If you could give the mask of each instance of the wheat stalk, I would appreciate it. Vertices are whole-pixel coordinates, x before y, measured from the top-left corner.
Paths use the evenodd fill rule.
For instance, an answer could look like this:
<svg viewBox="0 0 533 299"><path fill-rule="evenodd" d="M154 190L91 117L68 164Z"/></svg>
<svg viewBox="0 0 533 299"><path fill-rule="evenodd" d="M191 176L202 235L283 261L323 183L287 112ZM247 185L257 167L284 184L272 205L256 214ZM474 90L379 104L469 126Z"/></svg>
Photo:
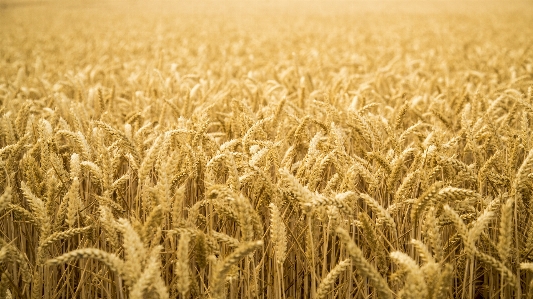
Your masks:
<svg viewBox="0 0 533 299"><path fill-rule="evenodd" d="M347 231L341 228L337 228L336 232L345 246L347 251L350 256L353 263L359 273L370 280L376 291L381 298L392 298L392 293L386 281L370 263L365 259L361 250L353 241Z"/></svg>

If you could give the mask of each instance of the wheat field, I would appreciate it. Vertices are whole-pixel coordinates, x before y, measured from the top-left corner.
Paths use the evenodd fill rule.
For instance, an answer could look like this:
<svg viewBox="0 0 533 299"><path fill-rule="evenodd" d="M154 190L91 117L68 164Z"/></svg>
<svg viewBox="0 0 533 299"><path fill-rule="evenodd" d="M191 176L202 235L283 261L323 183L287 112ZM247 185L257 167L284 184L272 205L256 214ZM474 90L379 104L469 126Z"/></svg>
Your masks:
<svg viewBox="0 0 533 299"><path fill-rule="evenodd" d="M280 1L49 1L0 1L0 298L230 298L322 299L329 298L533 298L533 17L533 4L529 1Z"/></svg>

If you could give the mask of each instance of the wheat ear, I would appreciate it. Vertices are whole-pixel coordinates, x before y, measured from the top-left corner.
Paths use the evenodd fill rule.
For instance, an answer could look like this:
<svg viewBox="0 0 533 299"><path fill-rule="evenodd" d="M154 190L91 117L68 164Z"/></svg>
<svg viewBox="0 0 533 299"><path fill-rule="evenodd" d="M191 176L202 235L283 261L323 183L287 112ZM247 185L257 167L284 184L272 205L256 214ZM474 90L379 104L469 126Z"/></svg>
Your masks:
<svg viewBox="0 0 533 299"><path fill-rule="evenodd" d="M6 208L7 208L10 203L11 203L12 197L12 188L9 186L7 186L4 191L4 192L0 197L0 211L2 211Z"/></svg>
<svg viewBox="0 0 533 299"><path fill-rule="evenodd" d="M418 240L412 238L411 242L416 249L423 263L427 263L426 264L430 263L435 263L435 260L429 251L429 250L426 245L422 242Z"/></svg>
<svg viewBox="0 0 533 299"><path fill-rule="evenodd" d="M450 297L448 295L453 284L453 266L449 264L446 264L438 279L434 285L433 296L434 299L446 299Z"/></svg>
<svg viewBox="0 0 533 299"><path fill-rule="evenodd" d="M130 298L135 299L141 299L146 298L146 293L154 291L157 293L159 299L168 299L169 295L166 287L160 275L161 262L160 261L160 253L163 247L159 245L154 247L151 251L146 263L145 269L140 275L138 279L131 288L130 294Z"/></svg>
<svg viewBox="0 0 533 299"><path fill-rule="evenodd" d="M391 228L396 228L396 224L394 220L387 210L378 202L372 197L367 194L361 193L360 196L364 201L372 210L372 212L376 213L378 216L380 221L384 221L384 223L388 225Z"/></svg>
<svg viewBox="0 0 533 299"><path fill-rule="evenodd" d="M411 211L411 221L416 225L417 225L419 217L423 212L427 206L431 203L431 201L435 199L438 193L440 188L442 188L443 183L439 181L435 183L426 190L415 202Z"/></svg>
<svg viewBox="0 0 533 299"><path fill-rule="evenodd" d="M217 265L216 269L213 275L213 288L212 292L214 298L219 298L223 297L225 280L226 275L228 274L232 267L242 259L252 253L259 248L263 246L263 241L251 241L249 242L241 243L241 245L233 252Z"/></svg>
<svg viewBox="0 0 533 299"><path fill-rule="evenodd" d="M46 237L49 233L51 229L51 222L49 218L43 201L33 193L23 180L21 183L21 189L24 195L28 200L28 204L29 204L33 213L34 218L38 221L41 231L42 237Z"/></svg>
<svg viewBox="0 0 533 299"><path fill-rule="evenodd" d="M350 259L345 259L337 264L327 275L322 281L319 286L317 290L316 299L324 299L332 289L335 282L339 275L347 269L350 265Z"/></svg>
<svg viewBox="0 0 533 299"><path fill-rule="evenodd" d="M312 206L312 202L315 194L301 184L300 183L297 178L292 175L288 170L284 169L280 169L279 172L284 182L289 186L289 190L300 205L305 208Z"/></svg>
<svg viewBox="0 0 533 299"><path fill-rule="evenodd" d="M493 212L489 210L490 206L487 207L487 208L481 216L479 216L473 224L472 228L468 231L468 234L466 239L470 244L470 246L475 246L475 244L479 238L480 235L494 216Z"/></svg>
<svg viewBox="0 0 533 299"><path fill-rule="evenodd" d="M405 285L400 294L401 298L417 299L418 298L426 298L428 294L427 284L424 280L424 276L420 268L413 259L406 254L398 251L390 253L391 258L397 261L397 262L408 270L408 273Z"/></svg>
<svg viewBox="0 0 533 299"><path fill-rule="evenodd" d="M127 274L132 276L128 279L130 283L136 281L142 272L143 262L147 256L147 252L145 248L141 238L138 233L134 229L129 221L121 218L117 221L118 223L118 227L123 234L124 254L125 261L123 266Z"/></svg>
<svg viewBox="0 0 533 299"><path fill-rule="evenodd" d="M431 246L434 256L437 261L441 261L444 255L443 251L442 242L442 238L435 215L435 208L432 207L426 215L426 218L424 224L429 242Z"/></svg>
<svg viewBox="0 0 533 299"><path fill-rule="evenodd" d="M277 207L274 203L270 203L269 207L271 211L271 223L270 228L271 238L274 245L274 249L276 256L276 260L279 264L283 264L286 255L287 241L287 234L286 230L285 225L279 211Z"/></svg>
<svg viewBox="0 0 533 299"><path fill-rule="evenodd" d="M190 276L188 264L188 252L190 237L189 233L183 233L180 237L177 253L176 269L177 281L177 288L180 293L184 298L190 287Z"/></svg>
<svg viewBox="0 0 533 299"><path fill-rule="evenodd" d="M49 260L45 263L51 266L60 264L67 263L74 260L91 258L100 261L109 267L113 271L122 274L124 270L124 263L119 257L114 254L109 253L98 249L88 248L83 249L78 249L67 253L53 259Z"/></svg>
<svg viewBox="0 0 533 299"><path fill-rule="evenodd" d="M42 241L40 245L41 249L43 249L52 244L55 242L62 240L67 239L73 236L84 233L90 230L92 226L86 226L88 227L76 228L68 229L68 230L61 232L56 232L52 234Z"/></svg>
<svg viewBox="0 0 533 299"><path fill-rule="evenodd" d="M9 279L6 274L7 273L2 273L0 276L0 299L4 299L11 298L11 294L8 288L8 283ZM0 260L1 262L1 257ZM1 250L0 252L1 254Z"/></svg>
<svg viewBox="0 0 533 299"><path fill-rule="evenodd" d="M502 207L500 222L499 234L498 241L497 250L500 257L503 262L506 263L509 257L510 250L513 237L513 213L514 197L509 197L505 203Z"/></svg>
<svg viewBox="0 0 533 299"><path fill-rule="evenodd" d="M202 231L198 231L198 232L195 239L196 242L195 247L195 256L196 262L199 267L200 268L204 268L207 266L208 256L208 246L206 238L206 236Z"/></svg>
<svg viewBox="0 0 533 299"><path fill-rule="evenodd" d="M240 241L239 240L228 235L227 234L214 231L211 231L211 236L218 242L223 243L230 247L234 248L239 246L240 245ZM198 238L197 236L197 240L198 242Z"/></svg>

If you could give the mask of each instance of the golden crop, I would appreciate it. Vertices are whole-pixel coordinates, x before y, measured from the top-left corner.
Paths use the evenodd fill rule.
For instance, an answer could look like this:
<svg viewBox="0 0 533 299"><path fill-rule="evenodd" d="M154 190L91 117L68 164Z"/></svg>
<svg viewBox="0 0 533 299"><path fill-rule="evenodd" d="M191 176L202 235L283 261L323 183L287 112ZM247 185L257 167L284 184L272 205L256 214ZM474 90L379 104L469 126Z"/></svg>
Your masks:
<svg viewBox="0 0 533 299"><path fill-rule="evenodd" d="M530 2L361 1L167 1L151 2L65 1L29 2L10 0L0 3L0 298L283 298L533 298L533 7Z"/></svg>

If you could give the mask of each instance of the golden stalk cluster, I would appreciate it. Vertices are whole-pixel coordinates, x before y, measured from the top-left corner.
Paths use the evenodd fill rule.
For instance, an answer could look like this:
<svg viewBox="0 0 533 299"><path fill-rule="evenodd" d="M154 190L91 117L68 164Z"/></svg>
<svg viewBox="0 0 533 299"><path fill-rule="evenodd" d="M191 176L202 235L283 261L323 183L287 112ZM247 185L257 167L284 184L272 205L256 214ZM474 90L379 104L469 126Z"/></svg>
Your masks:
<svg viewBox="0 0 533 299"><path fill-rule="evenodd" d="M481 11L471 15L418 11L414 14L366 13L306 9L294 20L282 20L277 14L293 5L274 3L257 5L265 10L259 19L250 8L241 16L229 7L208 8L195 15L190 4L163 10L134 3L128 14L104 1L98 9L10 6L0 10L0 298L431 298L533 298L533 33L529 4L520 13L502 9L496 15Z"/></svg>

